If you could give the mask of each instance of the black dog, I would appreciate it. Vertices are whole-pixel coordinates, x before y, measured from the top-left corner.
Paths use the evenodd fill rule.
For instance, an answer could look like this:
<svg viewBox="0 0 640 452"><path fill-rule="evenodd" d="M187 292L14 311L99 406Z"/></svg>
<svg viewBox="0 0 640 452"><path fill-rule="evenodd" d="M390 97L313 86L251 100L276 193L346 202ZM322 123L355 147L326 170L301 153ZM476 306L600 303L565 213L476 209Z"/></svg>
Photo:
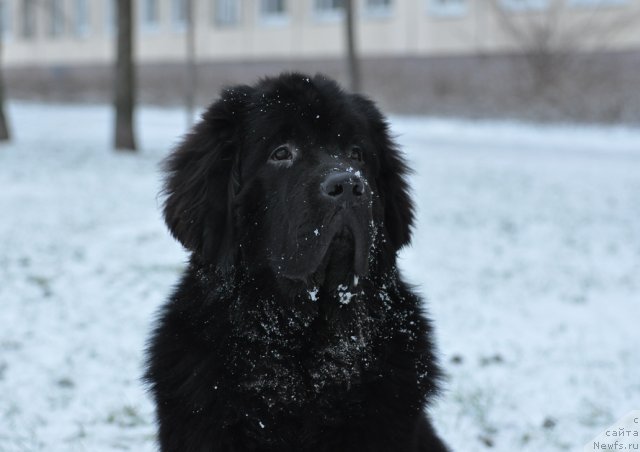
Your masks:
<svg viewBox="0 0 640 452"><path fill-rule="evenodd" d="M433 352L430 325L421 313L421 301L401 279L396 268L396 252L409 242L413 211L405 176L408 170L388 132L387 122L372 102L359 95L346 93L325 77L287 74L248 86L228 88L166 161L166 201L163 214L172 233L191 253L189 266L162 313L149 345L146 377L156 401L161 450L188 452L268 452L446 451L424 413L425 404L433 397L440 374Z"/></svg>

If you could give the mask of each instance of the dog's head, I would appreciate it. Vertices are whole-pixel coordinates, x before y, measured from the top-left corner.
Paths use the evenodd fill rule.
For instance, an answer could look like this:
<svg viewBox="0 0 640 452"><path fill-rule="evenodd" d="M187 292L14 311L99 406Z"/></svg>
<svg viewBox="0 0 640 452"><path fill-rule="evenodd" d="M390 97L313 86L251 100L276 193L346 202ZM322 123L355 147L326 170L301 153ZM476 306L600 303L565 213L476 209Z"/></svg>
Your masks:
<svg viewBox="0 0 640 452"><path fill-rule="evenodd" d="M386 120L372 102L360 95L346 93L334 82L322 76L309 77L299 74L286 74L265 79L253 86L238 86L224 90L220 99L211 105L198 123L165 162L166 177L164 215L171 233L202 261L224 268L244 263L254 268L270 268L275 276L307 283L321 281L331 271L366 276L376 248L384 248L383 254L395 256L396 251L409 242L413 211L405 178L407 168L389 134Z"/></svg>

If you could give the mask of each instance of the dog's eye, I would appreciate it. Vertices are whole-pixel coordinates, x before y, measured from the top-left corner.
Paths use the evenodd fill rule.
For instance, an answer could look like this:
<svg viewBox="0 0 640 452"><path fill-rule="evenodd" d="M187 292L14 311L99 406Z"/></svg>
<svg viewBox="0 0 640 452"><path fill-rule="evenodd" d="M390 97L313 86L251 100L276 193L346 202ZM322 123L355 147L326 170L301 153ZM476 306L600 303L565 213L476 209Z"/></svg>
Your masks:
<svg viewBox="0 0 640 452"><path fill-rule="evenodd" d="M288 146L284 145L277 147L272 153L270 158L277 161L290 160L294 157Z"/></svg>
<svg viewBox="0 0 640 452"><path fill-rule="evenodd" d="M362 150L361 148L357 146L353 146L350 151L349 154L349 158L353 160L361 161L362 159Z"/></svg>

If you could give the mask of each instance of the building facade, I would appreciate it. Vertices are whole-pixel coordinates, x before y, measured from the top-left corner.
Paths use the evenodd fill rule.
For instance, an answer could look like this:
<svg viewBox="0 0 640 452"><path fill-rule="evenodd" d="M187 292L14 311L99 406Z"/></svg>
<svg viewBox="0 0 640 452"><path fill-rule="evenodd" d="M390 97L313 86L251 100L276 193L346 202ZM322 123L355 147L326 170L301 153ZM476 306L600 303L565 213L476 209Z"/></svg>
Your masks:
<svg viewBox="0 0 640 452"><path fill-rule="evenodd" d="M521 28L522 34L533 33L555 21L558 30L547 30L560 45L624 50L640 48L640 0L357 0L358 47L363 56L419 56L452 55L521 51L526 39L511 28ZM342 0L191 0L193 4L197 58L202 61L327 58L340 56L344 50ZM107 63L113 59L115 24L115 0L0 0L0 20L5 48L4 62L8 67L56 64ZM186 7L188 0L134 0L137 29L136 54L139 62L170 62L182 60L185 54ZM562 43L564 33L574 29L581 34L574 42Z"/></svg>
<svg viewBox="0 0 640 452"><path fill-rule="evenodd" d="M365 89L378 91L382 102L392 104L401 97L412 98L419 91L466 92L497 76L518 77L515 73L507 76L507 59L523 59L526 67L528 56L574 54L622 55L617 63L626 67L640 55L640 0L355 0L357 12L357 47L363 61ZM323 71L344 80L346 71L342 62L345 47L342 0L133 0L136 29L135 54L139 65L143 100L163 101L162 97L181 75L186 53L187 2L192 1L200 89L215 89L224 84L250 80L264 73L283 70ZM3 63L9 83L9 93L21 97L59 97L63 94L73 96L73 88L86 87L90 98L109 88L110 68L114 59L116 26L115 0L0 0L0 20L3 48ZM414 92L399 96L397 87L390 90L387 85L390 77L395 77ZM461 87L461 71L478 76ZM420 107L396 109L421 112Z"/></svg>

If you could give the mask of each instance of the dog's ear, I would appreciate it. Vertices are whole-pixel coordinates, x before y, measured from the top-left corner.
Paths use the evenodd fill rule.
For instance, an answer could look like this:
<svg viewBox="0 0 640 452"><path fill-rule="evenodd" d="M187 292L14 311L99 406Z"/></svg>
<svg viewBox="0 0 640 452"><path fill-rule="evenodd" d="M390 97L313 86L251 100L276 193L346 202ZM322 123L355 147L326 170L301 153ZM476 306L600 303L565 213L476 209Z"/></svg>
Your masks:
<svg viewBox="0 0 640 452"><path fill-rule="evenodd" d="M221 98L210 106L203 114L200 120L164 162L163 168L166 175L164 189L166 197L164 204L164 218L171 233L186 248L196 254L205 262L226 267L232 259L233 228L232 203L240 184L239 172L240 128L252 88L248 86L238 86L223 90Z"/></svg>
<svg viewBox="0 0 640 452"><path fill-rule="evenodd" d="M380 198L384 206L384 223L388 238L393 246L397 250L409 243L411 238L411 229L413 225L415 214L415 209L410 194L408 183L406 179L410 171L398 147L391 137L388 122L372 101L360 95L354 95L357 104L368 121L379 164L378 173L376 180Z"/></svg>

